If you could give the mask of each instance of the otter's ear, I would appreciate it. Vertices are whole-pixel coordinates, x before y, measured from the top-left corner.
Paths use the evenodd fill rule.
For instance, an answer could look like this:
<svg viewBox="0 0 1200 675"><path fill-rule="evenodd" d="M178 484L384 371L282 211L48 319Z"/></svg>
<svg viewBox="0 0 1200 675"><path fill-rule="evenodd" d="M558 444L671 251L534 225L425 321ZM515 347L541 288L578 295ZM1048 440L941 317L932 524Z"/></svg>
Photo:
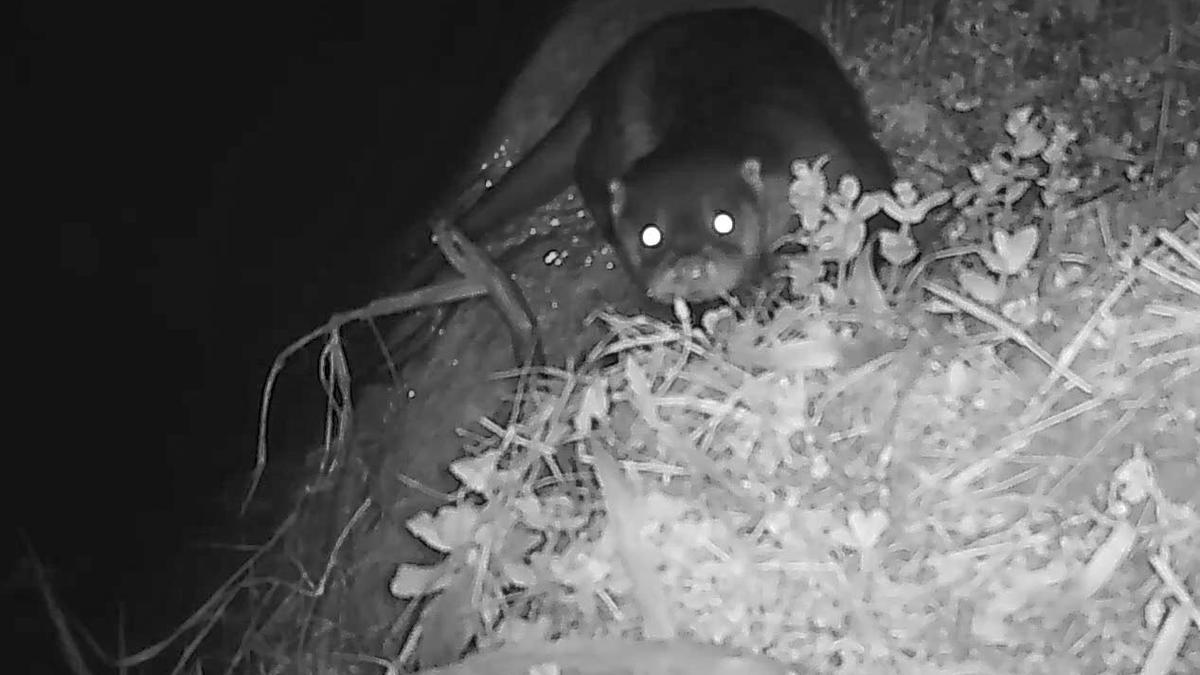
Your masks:
<svg viewBox="0 0 1200 675"><path fill-rule="evenodd" d="M744 160L741 167L741 173L742 177L750 186L757 196L761 197L764 187L761 175L761 163L759 159L751 157Z"/></svg>
<svg viewBox="0 0 1200 675"><path fill-rule="evenodd" d="M608 188L610 195L610 211L614 217L620 217L624 209L626 202L626 190L624 184L618 179L613 179L608 183Z"/></svg>

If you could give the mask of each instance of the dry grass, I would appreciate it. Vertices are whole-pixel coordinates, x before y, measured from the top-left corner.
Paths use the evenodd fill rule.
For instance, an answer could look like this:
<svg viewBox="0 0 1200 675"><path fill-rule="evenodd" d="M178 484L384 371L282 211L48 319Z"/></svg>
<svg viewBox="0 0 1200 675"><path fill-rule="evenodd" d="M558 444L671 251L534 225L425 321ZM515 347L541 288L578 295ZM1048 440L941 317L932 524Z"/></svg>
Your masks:
<svg viewBox="0 0 1200 675"><path fill-rule="evenodd" d="M1197 467L1200 345L1196 222L1160 232L1157 244L1131 270L1112 274L1086 311L1057 318L1071 345L1033 378L1016 376L980 337L1010 335L1017 329L1001 321L963 336L909 325L904 346L857 365L810 366L807 353L786 367L794 345L849 353L873 336L864 319L847 338L818 311L788 310L767 322L733 321L724 337L684 332L670 326L613 320L621 363L586 375L562 375L527 393L527 413L460 465L468 478L461 502L418 524L427 539L455 553L432 574L442 588L463 585L482 626L481 647L558 638L685 638L768 655L807 672L1033 673L1167 671L1176 654L1184 671L1197 667L1195 627L1183 651L1187 622L1200 619L1184 580L1200 568L1200 500L1194 486L1161 483L1150 458ZM545 484L536 478L549 449L565 448L597 467L598 482ZM401 565L393 591L415 590L426 573ZM745 361L776 363L771 369L744 366Z"/></svg>

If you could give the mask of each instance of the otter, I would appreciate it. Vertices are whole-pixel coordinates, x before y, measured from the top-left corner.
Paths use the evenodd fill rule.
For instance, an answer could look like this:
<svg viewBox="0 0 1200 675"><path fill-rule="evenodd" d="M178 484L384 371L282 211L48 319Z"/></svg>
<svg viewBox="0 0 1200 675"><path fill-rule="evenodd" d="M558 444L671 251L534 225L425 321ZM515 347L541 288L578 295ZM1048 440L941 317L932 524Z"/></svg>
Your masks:
<svg viewBox="0 0 1200 675"><path fill-rule="evenodd" d="M826 173L832 181L845 174L855 174L865 190L888 189L896 178L889 157L876 141L863 98L824 41L781 15L766 9L738 8L683 13L663 18L636 34L593 77L553 129L456 221L460 229L473 239L552 199L574 182L599 229L614 247L620 263L652 299L665 304L678 298L698 304L724 296L756 279L765 266L770 245L787 231L793 215L787 200L792 160L827 156ZM876 218L869 227L877 230L884 221Z"/></svg>

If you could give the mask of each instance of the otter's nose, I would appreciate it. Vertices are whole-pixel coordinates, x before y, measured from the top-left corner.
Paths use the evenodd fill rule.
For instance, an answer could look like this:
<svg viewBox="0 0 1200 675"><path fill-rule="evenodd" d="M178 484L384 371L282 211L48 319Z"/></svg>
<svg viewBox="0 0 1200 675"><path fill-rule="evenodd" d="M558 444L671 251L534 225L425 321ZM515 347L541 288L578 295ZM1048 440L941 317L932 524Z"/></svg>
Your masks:
<svg viewBox="0 0 1200 675"><path fill-rule="evenodd" d="M705 237L701 226L692 219L682 221L683 226L674 228L667 234L670 238L669 245L677 254L686 256L699 253L703 250L705 243Z"/></svg>

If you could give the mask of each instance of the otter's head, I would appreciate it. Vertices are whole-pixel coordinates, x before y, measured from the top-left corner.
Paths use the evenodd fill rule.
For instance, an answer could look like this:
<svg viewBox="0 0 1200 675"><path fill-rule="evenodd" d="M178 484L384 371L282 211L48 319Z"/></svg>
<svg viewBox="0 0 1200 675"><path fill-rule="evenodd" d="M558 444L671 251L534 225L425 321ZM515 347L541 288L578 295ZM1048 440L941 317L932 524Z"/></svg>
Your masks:
<svg viewBox="0 0 1200 675"><path fill-rule="evenodd" d="M621 179L612 181L609 186L614 234L634 277L642 282L650 299L669 304L677 297L696 304L724 297L757 277L762 268L766 240L760 163L755 158L738 161L688 161L668 162L642 161Z"/></svg>

